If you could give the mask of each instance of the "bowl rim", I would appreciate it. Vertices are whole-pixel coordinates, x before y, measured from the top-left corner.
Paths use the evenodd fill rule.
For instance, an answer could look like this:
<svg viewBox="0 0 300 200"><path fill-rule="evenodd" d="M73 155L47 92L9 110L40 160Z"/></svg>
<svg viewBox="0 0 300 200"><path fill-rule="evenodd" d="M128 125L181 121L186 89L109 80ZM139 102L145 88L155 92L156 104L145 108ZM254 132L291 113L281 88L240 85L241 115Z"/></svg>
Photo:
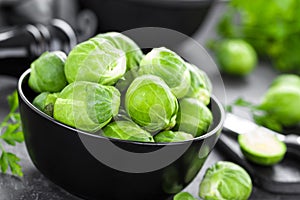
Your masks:
<svg viewBox="0 0 300 200"><path fill-rule="evenodd" d="M194 142L206 139L215 134L220 130L221 130L225 120L225 116L226 114L223 106L215 96L213 95L210 97L213 99L217 106L220 111L220 119L216 126L211 130L203 135L196 137L192 139L176 142L168 142L170 143L162 142L142 142L125 140L114 138L110 138L96 134L86 132L67 125L56 120L52 117L49 116L34 106L26 97L23 92L22 88L22 84L23 84L26 77L30 75L31 70L30 68L23 72L19 79L18 78L17 89L18 93L22 100L29 108L42 117L57 125L70 130L79 134L79 133L89 137L93 137L99 139L105 139L113 142L117 142L129 144L133 144L147 146L147 145L152 146L163 146L176 145L180 145L192 142Z"/></svg>

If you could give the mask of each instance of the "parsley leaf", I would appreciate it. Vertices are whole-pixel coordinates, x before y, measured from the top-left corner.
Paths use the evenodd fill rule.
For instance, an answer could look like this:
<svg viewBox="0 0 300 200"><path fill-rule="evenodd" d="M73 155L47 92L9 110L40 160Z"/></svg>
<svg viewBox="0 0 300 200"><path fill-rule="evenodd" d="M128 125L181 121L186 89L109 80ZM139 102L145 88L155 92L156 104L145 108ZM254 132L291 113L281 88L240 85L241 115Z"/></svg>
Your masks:
<svg viewBox="0 0 300 200"><path fill-rule="evenodd" d="M22 143L24 140L24 138L22 130L20 114L17 112L18 106L18 98L17 93L16 91L7 97L7 98L10 110L10 111L0 124L0 149L2 153L1 152L0 163L0 168L2 173L6 173L9 168L11 172L14 175L22 177L23 175L22 169L20 165L19 166L20 159L19 157L12 153L6 151L2 143L3 142L4 142L15 147L16 143Z"/></svg>
<svg viewBox="0 0 300 200"><path fill-rule="evenodd" d="M300 0L272 0L268 1L264 0L257 0L250 3L244 0L231 0L224 14L221 18L217 26L218 35L224 38L238 38L243 39L250 43L261 56L264 57L270 58L274 66L281 71L300 74L300 69L299 65L300 61L300 12Z"/></svg>

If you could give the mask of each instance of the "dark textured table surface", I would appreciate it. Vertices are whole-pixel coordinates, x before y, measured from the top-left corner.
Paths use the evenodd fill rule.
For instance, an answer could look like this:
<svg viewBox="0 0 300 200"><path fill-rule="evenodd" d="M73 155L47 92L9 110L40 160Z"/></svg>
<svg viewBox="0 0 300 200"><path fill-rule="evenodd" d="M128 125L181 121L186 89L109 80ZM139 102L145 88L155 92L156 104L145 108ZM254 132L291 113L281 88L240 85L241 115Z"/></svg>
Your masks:
<svg viewBox="0 0 300 200"><path fill-rule="evenodd" d="M80 199L70 194L48 180L34 167L29 157L24 144L20 144L13 148L8 147L21 158L21 164L23 168L24 176L23 178L17 178L9 174L5 175L0 173L0 200L77 200ZM224 76L223 77L227 99L227 103L241 96L251 101L258 101L272 80L277 74L268 63L259 63L258 66L250 76L244 78L234 79ZM205 44L205 41L214 34L214 25L220 15L224 9L224 5L219 4L215 6L203 27L195 36L195 39L201 44ZM8 111L8 106L6 100L6 96L12 92L16 87L17 79L11 77L0 75L0 120L2 120ZM217 148L215 148L210 155L203 168L196 178L185 190L186 190L197 196L199 184L203 176L205 169L214 163L219 160L230 160L230 158L223 154L221 150ZM284 195L273 194L262 190L255 185L250 199L258 199L264 200L268 199L273 200L287 200L300 199L300 196ZM242 115L246 116L246 113L239 113ZM213 82L214 78L215 77L211 77Z"/></svg>

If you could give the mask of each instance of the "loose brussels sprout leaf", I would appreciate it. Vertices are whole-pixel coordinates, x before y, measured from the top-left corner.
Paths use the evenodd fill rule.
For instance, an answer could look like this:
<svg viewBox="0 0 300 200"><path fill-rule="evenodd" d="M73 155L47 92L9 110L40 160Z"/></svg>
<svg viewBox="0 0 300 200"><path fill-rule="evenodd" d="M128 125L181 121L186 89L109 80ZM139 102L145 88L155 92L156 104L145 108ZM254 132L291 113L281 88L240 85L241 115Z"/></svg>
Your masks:
<svg viewBox="0 0 300 200"><path fill-rule="evenodd" d="M53 111L54 105L59 93L52 93L54 94L47 92L42 92L44 93L40 93L33 101L33 105L37 107L40 110L50 116L53 116Z"/></svg>
<svg viewBox="0 0 300 200"><path fill-rule="evenodd" d="M251 193L252 189L252 182L250 177L246 171L241 167L233 163L225 161L219 161L209 168L207 170L201 183L199 187L199 196L205 200L232 200L230 199L239 200L247 200Z"/></svg>
<svg viewBox="0 0 300 200"><path fill-rule="evenodd" d="M164 131L157 134L156 134L154 138L156 142L167 142L165 143L174 142L178 142L193 139L193 136L190 134L183 132L178 131L174 132L169 130L168 131Z"/></svg>
<svg viewBox="0 0 300 200"><path fill-rule="evenodd" d="M66 61L65 68L65 72L68 82L71 83L75 81L86 81L99 83L105 85L113 85L116 81L123 76L126 70L126 59L125 54L123 51L116 48L111 44L111 42L103 38L93 38L88 41L78 44L70 53Z"/></svg>
<svg viewBox="0 0 300 200"><path fill-rule="evenodd" d="M211 111L200 101L196 99L192 98L183 98L179 103L179 110L177 115L176 122L175 130L177 130L185 132L191 134L195 137L199 136L207 132L207 131L213 120L213 117Z"/></svg>
<svg viewBox="0 0 300 200"><path fill-rule="evenodd" d="M197 200L197 199L193 197L190 193L186 192L181 192L177 194L176 194L173 199L174 200Z"/></svg>
<svg viewBox="0 0 300 200"><path fill-rule="evenodd" d="M139 66L139 64L143 56L144 56L141 50L135 42L128 37L123 34L115 32L109 32L107 33L99 34L95 37L98 38L102 38L106 39L110 41L112 45L118 49L123 50L126 54L126 58L127 62L126 65L127 71Z"/></svg>
<svg viewBox="0 0 300 200"><path fill-rule="evenodd" d="M191 85L189 90L186 96L187 97L195 98L201 101L206 105L208 105L210 101L210 98L212 89L212 85L209 78L208 77L205 72L201 70L197 67L194 65L187 63L186 64L191 76Z"/></svg>
<svg viewBox="0 0 300 200"><path fill-rule="evenodd" d="M176 121L176 114L178 110L178 103L176 97L172 93L170 89L164 81L160 78L156 76L150 75L143 75L135 79L129 87L126 93L125 98L125 108L128 114L134 122L141 126L150 132L157 132L166 129L170 129L175 125Z"/></svg>
<svg viewBox="0 0 300 200"><path fill-rule="evenodd" d="M46 52L44 53L37 59L31 64L31 71L28 84L29 84L30 88L36 92L40 93L41 92L58 92L62 90L67 84L67 81L64 72L64 68L66 57L65 53L60 51L55 51L53 52Z"/></svg>
<svg viewBox="0 0 300 200"><path fill-rule="evenodd" d="M96 132L109 123L113 116L117 115L119 109L120 103L120 94L118 90L114 87L110 86L106 86L95 83L83 81L78 81L70 84L63 89L59 95L54 105L54 118L59 121L65 124L69 125L78 129L90 132Z"/></svg>
<svg viewBox="0 0 300 200"><path fill-rule="evenodd" d="M240 134L238 137L238 142L243 153L246 158L251 161L258 164L263 165L273 165L281 161L283 158L285 154L287 149L285 144L276 137L275 135L265 131L265 129L259 128L251 132L249 132L244 134Z"/></svg>
<svg viewBox="0 0 300 200"><path fill-rule="evenodd" d="M299 104L300 100L300 88L292 84L281 84L272 87L267 91L263 98L259 108L267 112L268 117L278 122L284 126L290 126L297 125L300 121L300 108Z"/></svg>
<svg viewBox="0 0 300 200"><path fill-rule="evenodd" d="M153 48L152 51L145 55L140 64L139 75L150 74L158 76L164 80L171 89L173 93L177 98L181 98L185 96L189 90L190 86L190 74L185 62L182 58L172 51L163 47L159 48Z"/></svg>
<svg viewBox="0 0 300 200"><path fill-rule="evenodd" d="M109 123L103 130L103 136L105 136L111 138L134 141L145 142L154 142L152 135L148 132L139 127L138 125L133 122L129 121L114 121L116 122Z"/></svg>

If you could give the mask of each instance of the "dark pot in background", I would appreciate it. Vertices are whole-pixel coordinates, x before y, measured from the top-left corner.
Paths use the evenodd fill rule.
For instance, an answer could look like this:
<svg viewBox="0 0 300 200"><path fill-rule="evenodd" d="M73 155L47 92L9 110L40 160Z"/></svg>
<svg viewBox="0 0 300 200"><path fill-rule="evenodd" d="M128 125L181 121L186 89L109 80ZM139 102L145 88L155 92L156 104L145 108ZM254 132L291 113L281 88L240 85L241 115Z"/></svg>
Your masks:
<svg viewBox="0 0 300 200"><path fill-rule="evenodd" d="M25 143L29 154L32 161L39 171L52 181L72 193L88 199L107 199L158 200L165 199L180 191L192 181L202 167L207 157L213 148L220 134L225 116L224 111L220 103L214 98L211 99L211 108L214 118L214 122L209 132L202 136L189 141L163 144L164 143L144 143L111 139L79 131L58 122L41 112L30 103L36 95L28 86L29 68L20 78L18 84L18 88L20 111L25 139ZM102 147L111 142L118 147L131 152L140 153L155 152L163 148L167 147L166 158L179 151L183 152L176 159L164 167L152 171L136 173L124 172L110 167L97 160L84 145L85 141L89 141L96 151L103 153L104 156L109 156L113 159L118 156L109 149L104 151ZM163 163L161 154L157 154L153 159ZM130 164L125 158L121 163L125 165Z"/></svg>
<svg viewBox="0 0 300 200"><path fill-rule="evenodd" d="M82 7L92 10L97 16L99 21L98 24L98 32L117 31L123 31L135 28L144 27L162 27L176 30L190 36L198 30L208 13L214 2L214 0L80 0Z"/></svg>

